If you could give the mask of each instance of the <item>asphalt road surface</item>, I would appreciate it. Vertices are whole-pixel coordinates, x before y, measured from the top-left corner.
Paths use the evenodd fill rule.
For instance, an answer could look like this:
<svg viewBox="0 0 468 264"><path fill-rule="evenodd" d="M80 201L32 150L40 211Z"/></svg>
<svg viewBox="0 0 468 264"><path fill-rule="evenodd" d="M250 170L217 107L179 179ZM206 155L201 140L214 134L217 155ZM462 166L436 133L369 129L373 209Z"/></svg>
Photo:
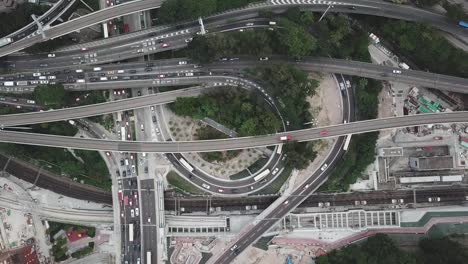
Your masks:
<svg viewBox="0 0 468 264"><path fill-rule="evenodd" d="M281 143L278 137L288 135L295 141L307 141L375 131L392 128L397 128L415 126L427 124L458 123L468 122L468 112L460 111L461 112L443 113L425 114L360 121L343 124L292 131L269 135L228 139L195 141L165 142L117 141L111 140L89 139L31 133L4 131L0 131L0 142L56 147L108 151L126 152L167 153L204 152L263 147Z"/></svg>
<svg viewBox="0 0 468 264"><path fill-rule="evenodd" d="M334 8L329 9L329 12L340 12L366 14L413 21L421 21L433 24L435 27L448 32L456 36L467 37L468 33L464 30L456 25L456 22L450 20L442 15L410 6L393 4L380 1L355 1L347 0L335 3ZM46 32L47 39L55 38L86 27L120 16L159 7L162 1L146 0L141 0L122 4L107 8L58 25L50 28ZM249 6L245 8L219 14L206 19L209 21L218 17L225 19L240 17L250 17L255 16L260 11L282 11L294 6L300 6L315 11L324 11L333 2L327 2L319 3L307 1L297 4L283 5L272 1ZM25 40L20 40L0 49L0 57L20 50L42 41L42 36L37 35Z"/></svg>

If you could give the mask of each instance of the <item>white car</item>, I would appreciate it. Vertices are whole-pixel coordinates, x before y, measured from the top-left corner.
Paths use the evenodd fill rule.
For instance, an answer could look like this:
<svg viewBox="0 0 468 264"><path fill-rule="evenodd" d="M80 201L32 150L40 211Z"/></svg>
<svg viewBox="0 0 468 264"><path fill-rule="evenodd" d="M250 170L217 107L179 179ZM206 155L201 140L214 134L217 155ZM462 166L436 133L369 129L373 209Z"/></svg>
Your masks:
<svg viewBox="0 0 468 264"><path fill-rule="evenodd" d="M189 39L185 39L186 44L187 43L191 42L193 38L187 38Z"/></svg>
<svg viewBox="0 0 468 264"><path fill-rule="evenodd" d="M54 58L56 55L53 53L49 54L48 55L49 58Z"/></svg>
<svg viewBox="0 0 468 264"><path fill-rule="evenodd" d="M328 167L329 166L325 163L321 168L321 171L325 171Z"/></svg>
<svg viewBox="0 0 468 264"><path fill-rule="evenodd" d="M272 173L274 176L279 170L279 168L275 168Z"/></svg>
<svg viewBox="0 0 468 264"><path fill-rule="evenodd" d="M287 200L282 204L287 205L289 202L289 200Z"/></svg>
<svg viewBox="0 0 468 264"><path fill-rule="evenodd" d="M203 182L202 186L207 189L210 189L210 186L204 183Z"/></svg>
<svg viewBox="0 0 468 264"><path fill-rule="evenodd" d="M179 65L183 65L187 64L187 61L179 61Z"/></svg>
<svg viewBox="0 0 468 264"><path fill-rule="evenodd" d="M154 106L151 106L150 108L153 113L155 110Z"/></svg>
<svg viewBox="0 0 468 264"><path fill-rule="evenodd" d="M136 216L135 215L134 209L131 209L130 213L131 211L131 216L132 218Z"/></svg>
<svg viewBox="0 0 468 264"><path fill-rule="evenodd" d="M138 216L139 216L139 208L135 208L135 215Z"/></svg>
<svg viewBox="0 0 468 264"><path fill-rule="evenodd" d="M393 73L396 74L401 74L401 70L393 70Z"/></svg>

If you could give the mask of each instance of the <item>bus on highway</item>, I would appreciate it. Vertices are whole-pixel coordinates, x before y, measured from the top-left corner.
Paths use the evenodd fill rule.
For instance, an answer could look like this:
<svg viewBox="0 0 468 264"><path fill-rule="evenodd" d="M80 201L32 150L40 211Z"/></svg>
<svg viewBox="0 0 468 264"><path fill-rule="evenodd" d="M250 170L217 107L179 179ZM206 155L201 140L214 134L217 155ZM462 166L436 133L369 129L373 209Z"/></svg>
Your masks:
<svg viewBox="0 0 468 264"><path fill-rule="evenodd" d="M281 145L278 145L278 147L276 151L277 154L281 154L283 146L283 144L279 144Z"/></svg>
<svg viewBox="0 0 468 264"><path fill-rule="evenodd" d="M151 252L149 251L147 251L146 256L146 264L151 264Z"/></svg>
<svg viewBox="0 0 468 264"><path fill-rule="evenodd" d="M125 126L122 126L121 129L121 140L123 141L127 140L126 139L127 134L126 136L126 130Z"/></svg>
<svg viewBox="0 0 468 264"><path fill-rule="evenodd" d="M350 135L347 135L344 145L343 150L346 151L348 149L350 142L352 134L348 134Z"/></svg>
<svg viewBox="0 0 468 264"><path fill-rule="evenodd" d="M124 32L127 33L129 32L129 25L128 24L124 24Z"/></svg>
<svg viewBox="0 0 468 264"><path fill-rule="evenodd" d="M133 228L133 224L129 224L128 231L129 229L129 241L132 242L133 242L133 233L134 229Z"/></svg>
<svg viewBox="0 0 468 264"><path fill-rule="evenodd" d="M192 166L185 160L185 159L181 158L179 160L182 165L190 172L192 172L194 170Z"/></svg>
<svg viewBox="0 0 468 264"><path fill-rule="evenodd" d="M267 169L266 170L262 172L256 176L254 177L254 181L256 182L262 179L270 173L270 171L271 170Z"/></svg>
<svg viewBox="0 0 468 264"><path fill-rule="evenodd" d="M104 38L108 38L109 37L108 30L108 25L107 23L103 23L102 25Z"/></svg>

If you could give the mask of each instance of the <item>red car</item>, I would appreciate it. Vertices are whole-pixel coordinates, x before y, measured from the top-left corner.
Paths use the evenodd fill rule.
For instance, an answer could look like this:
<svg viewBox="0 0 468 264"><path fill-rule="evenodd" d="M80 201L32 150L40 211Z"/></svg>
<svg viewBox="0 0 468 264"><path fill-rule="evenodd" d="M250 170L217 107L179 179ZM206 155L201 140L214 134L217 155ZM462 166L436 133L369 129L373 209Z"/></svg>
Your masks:
<svg viewBox="0 0 468 264"><path fill-rule="evenodd" d="M322 130L321 132L320 130L320 135L324 136L328 135L328 131L326 130Z"/></svg>
<svg viewBox="0 0 468 264"><path fill-rule="evenodd" d="M288 135L284 136L281 136L279 139L279 140L284 141L288 141L292 139L292 137Z"/></svg>

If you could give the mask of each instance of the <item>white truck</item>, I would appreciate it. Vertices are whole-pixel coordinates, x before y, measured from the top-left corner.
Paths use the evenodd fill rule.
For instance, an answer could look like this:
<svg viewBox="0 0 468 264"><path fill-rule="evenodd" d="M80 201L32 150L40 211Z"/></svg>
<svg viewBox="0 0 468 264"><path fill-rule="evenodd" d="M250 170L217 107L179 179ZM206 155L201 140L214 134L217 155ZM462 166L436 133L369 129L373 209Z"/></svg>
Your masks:
<svg viewBox="0 0 468 264"><path fill-rule="evenodd" d="M3 38L1 39L0 40L0 47L2 47L11 43L12 42L14 41L10 38Z"/></svg>
<svg viewBox="0 0 468 264"><path fill-rule="evenodd" d="M6 81L8 82L4 82L4 86L13 86L16 84L12 81Z"/></svg>
<svg viewBox="0 0 468 264"><path fill-rule="evenodd" d="M398 64L400 68L402 68L406 70L410 69L410 68L407 64L402 62L403 63L400 63Z"/></svg>

